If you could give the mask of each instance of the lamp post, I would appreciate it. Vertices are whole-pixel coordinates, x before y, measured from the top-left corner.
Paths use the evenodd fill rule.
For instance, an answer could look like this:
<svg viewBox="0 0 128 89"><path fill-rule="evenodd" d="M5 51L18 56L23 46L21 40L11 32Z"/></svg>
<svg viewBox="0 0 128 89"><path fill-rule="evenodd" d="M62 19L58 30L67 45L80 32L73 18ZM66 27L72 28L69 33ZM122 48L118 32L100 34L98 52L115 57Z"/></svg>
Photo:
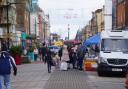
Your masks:
<svg viewBox="0 0 128 89"><path fill-rule="evenodd" d="M36 24L38 24L36 20L36 16L35 18L35 40L36 38L37 34L36 36L37 30L37 25Z"/></svg>
<svg viewBox="0 0 128 89"><path fill-rule="evenodd" d="M70 28L68 23L68 41L70 37Z"/></svg>

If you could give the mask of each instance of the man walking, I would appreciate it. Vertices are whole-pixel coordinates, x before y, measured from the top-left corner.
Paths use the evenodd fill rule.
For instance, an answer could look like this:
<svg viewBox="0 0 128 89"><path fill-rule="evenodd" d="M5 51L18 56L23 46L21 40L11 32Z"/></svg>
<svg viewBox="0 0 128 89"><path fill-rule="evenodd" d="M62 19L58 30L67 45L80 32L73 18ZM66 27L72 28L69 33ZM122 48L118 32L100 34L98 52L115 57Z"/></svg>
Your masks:
<svg viewBox="0 0 128 89"><path fill-rule="evenodd" d="M60 62L61 60L61 58L63 54L63 48L61 47L58 53L58 54L60 58Z"/></svg>
<svg viewBox="0 0 128 89"><path fill-rule="evenodd" d="M51 54L52 56L50 49L47 48L46 55L46 59L45 59L47 64L48 72L49 73L51 73L51 68L53 61L52 62L52 58Z"/></svg>
<svg viewBox="0 0 128 89"><path fill-rule="evenodd" d="M17 68L13 57L11 56L10 55L7 51L3 51L1 52L0 53L0 89L4 89L4 84L6 88L7 89L11 89L10 79L11 69L12 67L14 72L13 74L16 76L17 72Z"/></svg>
<svg viewBox="0 0 128 89"><path fill-rule="evenodd" d="M42 59L45 64L46 62L46 57L45 59L46 56L47 48L45 44L46 43L43 43L43 47L41 49Z"/></svg>

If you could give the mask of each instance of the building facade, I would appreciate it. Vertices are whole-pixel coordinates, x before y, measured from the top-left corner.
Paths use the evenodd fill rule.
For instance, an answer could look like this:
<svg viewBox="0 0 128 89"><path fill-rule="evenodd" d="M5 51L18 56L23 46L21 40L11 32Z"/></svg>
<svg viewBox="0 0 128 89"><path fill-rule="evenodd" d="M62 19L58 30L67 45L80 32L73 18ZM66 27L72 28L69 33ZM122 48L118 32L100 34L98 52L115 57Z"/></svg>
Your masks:
<svg viewBox="0 0 128 89"><path fill-rule="evenodd" d="M16 1L14 0L0 0L0 36L1 42L2 44L3 40L7 42L8 48L13 44L11 43L15 43L15 36L16 28L15 30L16 18L16 8L15 4L12 4Z"/></svg>
<svg viewBox="0 0 128 89"><path fill-rule="evenodd" d="M104 9L104 5L103 8L99 9L95 10L97 11L92 12L92 17L90 21L89 19L89 21L83 29L82 27L82 40L88 39L89 37L93 36L98 33L100 33L103 29L104 31L104 11L105 13Z"/></svg>
<svg viewBox="0 0 128 89"><path fill-rule="evenodd" d="M100 33L103 29L104 31L104 25L103 27L104 23L104 11L103 10L105 9L98 9L95 11L96 15L96 21L97 25L96 23L97 27L97 33Z"/></svg>
<svg viewBox="0 0 128 89"><path fill-rule="evenodd" d="M113 18L112 22L113 20L113 24L114 28L119 30L123 29L127 30L128 26L128 16L127 18L128 14L128 10L127 12L128 6L128 0L111 0L113 1L112 4L113 2L113 7L112 12L113 10L112 17L113 15L112 19Z"/></svg>
<svg viewBox="0 0 128 89"><path fill-rule="evenodd" d="M18 44L22 44L19 42L22 42L22 40L26 40L21 38L20 39L22 32L25 32L26 34L30 34L30 12L31 4L31 0L16 0L16 3L19 3L17 4L16 5L16 13L17 11L16 16L16 32L17 40L16 40Z"/></svg>

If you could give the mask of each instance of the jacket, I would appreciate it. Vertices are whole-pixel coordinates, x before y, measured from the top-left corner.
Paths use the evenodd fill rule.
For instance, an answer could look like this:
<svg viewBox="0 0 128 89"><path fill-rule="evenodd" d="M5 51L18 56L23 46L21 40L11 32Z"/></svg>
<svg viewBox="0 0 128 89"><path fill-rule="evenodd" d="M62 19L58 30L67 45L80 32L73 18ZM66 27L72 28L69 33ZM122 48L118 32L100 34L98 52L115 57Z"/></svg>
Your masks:
<svg viewBox="0 0 128 89"><path fill-rule="evenodd" d="M0 75L9 74L11 73L11 68L13 68L14 74L15 76L17 73L17 69L16 64L14 59L8 52L4 51L3 51L1 52L0 53Z"/></svg>

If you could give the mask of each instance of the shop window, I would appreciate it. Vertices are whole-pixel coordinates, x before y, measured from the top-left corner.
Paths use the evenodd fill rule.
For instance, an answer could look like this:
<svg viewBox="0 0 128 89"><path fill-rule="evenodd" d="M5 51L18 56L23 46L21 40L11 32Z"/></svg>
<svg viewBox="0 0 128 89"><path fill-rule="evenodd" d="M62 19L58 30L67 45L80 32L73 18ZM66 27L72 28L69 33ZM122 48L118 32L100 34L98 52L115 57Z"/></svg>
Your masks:
<svg viewBox="0 0 128 89"><path fill-rule="evenodd" d="M124 1L125 0L117 0L117 2L118 4Z"/></svg>

